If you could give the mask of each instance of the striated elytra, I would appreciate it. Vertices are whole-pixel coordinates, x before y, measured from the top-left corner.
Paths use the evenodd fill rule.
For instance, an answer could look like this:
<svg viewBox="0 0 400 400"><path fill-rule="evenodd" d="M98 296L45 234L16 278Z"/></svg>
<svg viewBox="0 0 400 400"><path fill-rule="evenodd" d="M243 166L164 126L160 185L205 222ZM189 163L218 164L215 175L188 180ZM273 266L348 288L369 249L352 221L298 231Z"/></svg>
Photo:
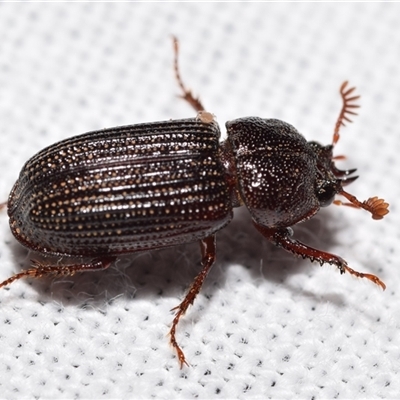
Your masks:
<svg viewBox="0 0 400 400"><path fill-rule="evenodd" d="M211 235L228 223L232 214L228 185L225 179L223 165L218 156L219 127L216 123L206 124L194 118L190 119L127 126L98 131L68 139L44 149L26 163L11 193L8 203L11 230L21 243L33 250L57 256L93 256L100 257L164 247L198 240Z"/></svg>
<svg viewBox="0 0 400 400"><path fill-rule="evenodd" d="M89 133L64 140L42 150L25 164L10 194L7 204L11 232L25 247L43 255L64 257L60 265L32 260L32 268L14 275L0 284L3 287L23 277L66 276L77 272L105 269L121 254L161 248L196 241L200 242L203 264L202 270L191 285L183 301L175 308L176 312L170 332L170 340L177 353L181 366L188 363L176 340L176 327L181 317L193 302L215 260L215 234L232 220L232 208L244 205L250 213L255 226L266 239L294 254L314 261L336 265L342 273L347 272L370 280L384 288L384 283L376 276L355 271L340 257L311 247L292 238L291 226L313 217L321 208L332 203L347 205L369 211L374 219L380 219L388 213L388 203L374 196L363 203L344 190L344 186L355 180L354 170L341 171L335 166L333 149L339 138L339 130L358 106L355 102L358 98L345 82L340 89L343 105L335 127L332 144L324 146L314 142L309 142L292 126L280 120L251 117L237 119L226 123L227 139L220 143L220 128L213 117L182 83L178 67L178 41L174 39L175 72L185 100L199 113L196 118L124 126ZM336 200L338 194L346 197L347 203Z"/></svg>

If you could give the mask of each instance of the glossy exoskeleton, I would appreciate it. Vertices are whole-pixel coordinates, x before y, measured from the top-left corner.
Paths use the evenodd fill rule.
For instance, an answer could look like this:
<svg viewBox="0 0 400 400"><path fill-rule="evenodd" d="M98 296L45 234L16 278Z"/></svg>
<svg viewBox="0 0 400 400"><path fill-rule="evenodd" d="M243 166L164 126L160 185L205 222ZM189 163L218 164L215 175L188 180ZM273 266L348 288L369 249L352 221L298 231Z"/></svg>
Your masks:
<svg viewBox="0 0 400 400"><path fill-rule="evenodd" d="M215 260L215 234L232 220L234 207L245 205L250 212L254 225L265 238L295 255L314 261L336 265L342 273L347 272L370 280L384 288L383 282L376 276L355 271L340 257L310 247L292 238L291 226L313 217L320 208L332 203L349 205L369 211L376 220L388 213L388 204L375 196L362 203L342 189L354 180L354 170L342 171L336 168L332 151L339 138L339 129L354 111L357 98L344 82L340 91L344 103L334 131L333 144L325 146L308 141L292 126L280 120L249 117L226 122L227 139L220 144L220 129L213 117L185 87L180 77L178 66L178 42L174 40L176 76L185 100L199 113L196 118L125 126L93 132L67 139L42 150L25 164L11 192L7 205L11 231L18 241L28 248L43 255L62 256L65 261L59 266L32 260L33 267L16 274L0 284L5 286L22 277L66 276L77 272L105 269L121 254L161 248L196 241L200 241L203 263L203 268L190 287L183 301L175 308L176 314L170 331L171 343L176 350L181 366L187 361L176 340L176 328L179 320L193 302ZM349 200L345 204L334 199L339 193ZM67 263L68 256L81 261Z"/></svg>

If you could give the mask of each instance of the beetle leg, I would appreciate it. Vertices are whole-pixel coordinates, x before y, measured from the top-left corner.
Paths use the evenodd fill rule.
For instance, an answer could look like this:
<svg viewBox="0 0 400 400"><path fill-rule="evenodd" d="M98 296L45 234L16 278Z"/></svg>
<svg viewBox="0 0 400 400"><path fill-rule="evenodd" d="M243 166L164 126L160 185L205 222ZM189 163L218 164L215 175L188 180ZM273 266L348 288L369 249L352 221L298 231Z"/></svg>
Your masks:
<svg viewBox="0 0 400 400"><path fill-rule="evenodd" d="M203 267L199 274L196 277L189 289L183 301L178 306L173 308L172 311L176 311L175 317L174 317L170 331L170 342L176 351L177 353L181 368L182 368L184 364L189 365L186 360L183 352L176 341L176 328L180 319L185 313L190 305L192 305L197 295L200 291L206 277L215 261L216 255L216 239L214 234L200 241Z"/></svg>
<svg viewBox="0 0 400 400"><path fill-rule="evenodd" d="M116 258L117 257L105 257L88 263L84 263L67 265L46 265L36 260L32 260L32 268L23 271L12 276L8 279L0 283L0 288L8 285L17 280L24 278L39 278L53 276L51 277L72 276L77 272L94 271L107 269Z"/></svg>
<svg viewBox="0 0 400 400"><path fill-rule="evenodd" d="M191 90L187 89L182 80L179 68L178 58L179 52L179 43L177 38L173 36L174 56L174 68L175 74L178 84L181 89L183 93L180 97L187 101L197 112L203 111L205 110L199 98L194 97Z"/></svg>
<svg viewBox="0 0 400 400"><path fill-rule="evenodd" d="M360 278L365 278L380 286L384 291L386 287L385 284L376 276L371 274L363 273L354 270L348 266L346 261L340 257L311 247L291 237L291 231L288 229L269 229L255 223L255 226L262 235L279 247L281 247L287 251L303 258L307 258L312 261L317 261L322 265L326 263L337 266L341 274L347 272Z"/></svg>

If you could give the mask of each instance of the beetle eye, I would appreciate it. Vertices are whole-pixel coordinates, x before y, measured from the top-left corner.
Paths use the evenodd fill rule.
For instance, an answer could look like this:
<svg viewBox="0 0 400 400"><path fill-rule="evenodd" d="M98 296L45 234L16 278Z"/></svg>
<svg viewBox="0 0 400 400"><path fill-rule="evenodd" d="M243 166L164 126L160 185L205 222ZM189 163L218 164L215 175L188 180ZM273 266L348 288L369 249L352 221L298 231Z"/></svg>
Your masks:
<svg viewBox="0 0 400 400"><path fill-rule="evenodd" d="M321 207L325 207L330 205L333 201L335 196L338 192L338 190L336 182L329 181L325 181L322 185L318 187L317 192L317 197Z"/></svg>

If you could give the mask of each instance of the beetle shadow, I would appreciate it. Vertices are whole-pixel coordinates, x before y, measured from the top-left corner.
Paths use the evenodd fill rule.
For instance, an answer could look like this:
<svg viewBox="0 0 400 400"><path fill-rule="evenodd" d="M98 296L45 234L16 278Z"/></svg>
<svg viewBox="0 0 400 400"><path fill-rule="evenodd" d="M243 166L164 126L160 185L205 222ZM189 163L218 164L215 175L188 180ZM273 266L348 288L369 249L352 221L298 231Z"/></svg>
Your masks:
<svg viewBox="0 0 400 400"><path fill-rule="evenodd" d="M164 249L136 253L119 258L108 270L86 273L80 273L74 276L54 279L48 278L29 280L29 284L39 292L42 302L57 301L66 306L92 307L101 308L106 304L111 304L117 297L124 296L128 299L139 298L157 299L160 295L181 298L201 269L200 248L198 242ZM241 265L249 271L251 277L255 280L260 278L260 268L262 278L283 284L288 276L305 273L310 268L316 267L307 260L299 259L270 243L256 230L246 209L242 208L235 210L235 216L232 222L217 234L217 260L204 284L203 290L210 290L217 285L221 286L225 282L228 267L233 264ZM327 220L334 217L328 212L313 218L295 227L295 235L298 240L317 248L328 249L336 244L334 232ZM35 258L35 254L31 254L12 238L10 245L15 263L23 269L30 268L30 258ZM325 293L324 301L328 300L342 306L345 300L335 294ZM302 292L306 296L313 296L320 302L320 296Z"/></svg>

